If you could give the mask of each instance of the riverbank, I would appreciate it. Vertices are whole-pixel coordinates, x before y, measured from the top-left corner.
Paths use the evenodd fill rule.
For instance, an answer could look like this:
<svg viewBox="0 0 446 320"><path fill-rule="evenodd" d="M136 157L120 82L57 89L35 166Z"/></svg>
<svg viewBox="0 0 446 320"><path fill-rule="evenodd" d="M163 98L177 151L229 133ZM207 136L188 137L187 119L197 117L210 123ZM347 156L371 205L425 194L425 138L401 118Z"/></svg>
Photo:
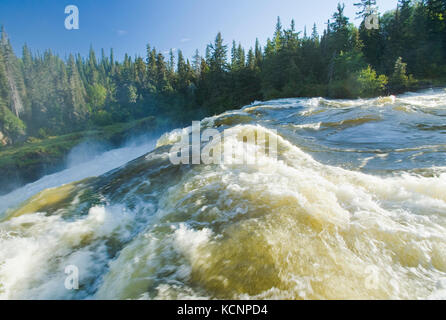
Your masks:
<svg viewBox="0 0 446 320"><path fill-rule="evenodd" d="M65 167L67 156L74 147L84 142L93 142L103 145L106 149L110 149L119 147L134 137L146 134L154 134L162 129L164 125L154 117L148 117L141 119L124 123L119 123L90 130L72 133L60 136L50 137L43 139L32 138L22 144L4 147L0 148L0 194L8 193L17 187L37 180L45 175L59 171Z"/></svg>

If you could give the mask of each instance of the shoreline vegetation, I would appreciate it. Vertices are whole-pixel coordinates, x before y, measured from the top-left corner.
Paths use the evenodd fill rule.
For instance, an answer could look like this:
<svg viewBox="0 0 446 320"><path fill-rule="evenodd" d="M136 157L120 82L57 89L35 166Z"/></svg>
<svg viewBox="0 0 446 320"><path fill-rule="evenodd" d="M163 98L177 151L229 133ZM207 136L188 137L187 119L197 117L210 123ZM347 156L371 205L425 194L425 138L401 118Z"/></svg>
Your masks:
<svg viewBox="0 0 446 320"><path fill-rule="evenodd" d="M379 29L366 29L364 22L357 28L344 13L344 5L340 3L320 35L315 25L310 32L297 32L295 21L286 29L278 18L273 36L263 48L257 39L255 45L247 51L233 40L232 47L226 45L220 32L216 35L215 41L207 46L204 56L197 50L191 60L185 58L180 49L176 54L171 50L167 57L148 44L146 57L131 57L127 54L122 62L116 61L112 49L108 55L102 50L100 60L92 47L88 56L70 55L66 61L49 51L36 55L24 44L21 57L16 56L6 33L2 27L0 45L0 182L3 190L10 190L15 182L25 183L37 180L42 174L60 169L68 152L76 145L87 139L103 141L117 147L134 131L154 133L162 128L183 126L192 121L247 105L253 102L282 98L323 96L329 98L367 98L394 94L446 84L446 0L399 0L395 10L381 14L379 18ZM357 0L358 17L364 20L369 13L367 7L377 5L375 0Z"/></svg>
<svg viewBox="0 0 446 320"><path fill-rule="evenodd" d="M167 124L161 123L154 117L145 118L123 123L118 123L89 130L75 132L63 135L47 137L42 139L36 138L30 138L25 142L18 143L16 145L0 148L0 195L13 191L17 187L37 180L46 175L65 169L67 157L72 149L82 143L91 142L89 143L100 144L104 147L104 151L121 147L134 138L149 137L154 135L158 132L162 132L171 128Z"/></svg>

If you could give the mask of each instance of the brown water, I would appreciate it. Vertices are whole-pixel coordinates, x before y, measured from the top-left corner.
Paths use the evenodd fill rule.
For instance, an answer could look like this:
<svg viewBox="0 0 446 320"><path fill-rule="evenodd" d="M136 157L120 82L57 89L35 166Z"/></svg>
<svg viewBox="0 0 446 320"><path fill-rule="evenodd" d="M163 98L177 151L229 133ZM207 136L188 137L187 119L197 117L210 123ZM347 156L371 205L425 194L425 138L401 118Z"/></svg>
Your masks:
<svg viewBox="0 0 446 320"><path fill-rule="evenodd" d="M243 146L244 135L251 133L275 135L278 146L278 159L265 155L254 165L172 165L169 160L170 147L186 130L179 130L163 135L154 151L102 176L44 191L19 206L9 205L0 226L0 298L25 298L186 299L190 298L221 299L410 299L446 298L446 90L439 89L421 93L367 100L288 99L259 103L201 121L202 128L228 129L228 137ZM79 267L80 287L76 292L64 289L65 269L69 264Z"/></svg>

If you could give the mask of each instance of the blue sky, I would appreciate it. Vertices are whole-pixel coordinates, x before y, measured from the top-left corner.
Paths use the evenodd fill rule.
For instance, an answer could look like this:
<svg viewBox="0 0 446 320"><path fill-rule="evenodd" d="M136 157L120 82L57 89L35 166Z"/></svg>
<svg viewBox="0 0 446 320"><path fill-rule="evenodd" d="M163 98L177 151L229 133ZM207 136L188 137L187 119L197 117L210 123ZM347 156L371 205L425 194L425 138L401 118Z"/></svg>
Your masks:
<svg viewBox="0 0 446 320"><path fill-rule="evenodd" d="M107 52L114 47L116 57L121 59L126 52L132 56L145 54L145 48L147 43L166 53L170 48L181 49L187 57L191 57L197 48L203 55L206 44L213 40L217 32L221 31L226 43L230 44L233 39L241 43L247 49L254 44L256 36L264 44L273 32L277 17L280 16L284 26L288 27L290 22L294 17L297 30L303 30L305 25L310 30L315 21L321 33L325 23L335 10L339 0L176 0L59 0L0 0L0 24L4 24L16 52L20 54L22 45L26 42L33 51L43 51L48 48L63 57L70 53L80 53L86 56L91 43L98 54L103 47ZM76 5L80 12L80 29L68 31L64 26L65 17L64 8L71 4ZM357 25L360 21L354 19L355 9L353 5L358 0L345 0L346 13ZM381 12L395 8L398 0L377 0Z"/></svg>

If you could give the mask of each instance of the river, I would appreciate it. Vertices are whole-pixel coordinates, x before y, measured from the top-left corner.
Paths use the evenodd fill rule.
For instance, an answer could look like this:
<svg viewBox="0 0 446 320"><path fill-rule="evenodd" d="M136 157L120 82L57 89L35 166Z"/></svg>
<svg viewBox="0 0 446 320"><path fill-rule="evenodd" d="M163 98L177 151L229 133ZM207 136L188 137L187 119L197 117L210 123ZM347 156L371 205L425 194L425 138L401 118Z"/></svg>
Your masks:
<svg viewBox="0 0 446 320"><path fill-rule="evenodd" d="M155 148L150 144L121 149L107 155L120 160L111 163L106 155L81 166L84 171L69 169L24 187L0 198L2 217L0 221L0 299L11 299L446 299L446 89L435 89L416 93L362 100L286 99L255 103L240 109L202 120L201 127L225 130L234 143L246 147L244 137L250 133L274 135L277 142L277 159L266 153L256 164L173 165L170 160L172 146L187 129L167 133L159 139ZM66 288L68 266L77 267L79 289Z"/></svg>

